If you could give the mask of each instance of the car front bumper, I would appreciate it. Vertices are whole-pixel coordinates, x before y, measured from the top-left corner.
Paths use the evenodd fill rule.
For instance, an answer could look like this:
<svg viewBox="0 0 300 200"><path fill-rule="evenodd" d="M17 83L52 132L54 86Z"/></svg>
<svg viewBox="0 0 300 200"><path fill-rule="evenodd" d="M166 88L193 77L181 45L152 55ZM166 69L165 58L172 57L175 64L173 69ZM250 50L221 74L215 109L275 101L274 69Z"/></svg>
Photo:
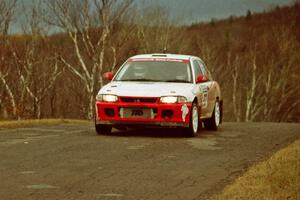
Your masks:
<svg viewBox="0 0 300 200"><path fill-rule="evenodd" d="M189 123L191 107L192 103L181 103L167 104L158 102L150 103L133 102L129 103L119 102L113 103L98 101L96 101L96 124L117 125L123 125L127 126L134 125L159 126L170 127L188 127ZM151 111L151 116L146 117L124 116L123 111L124 109L131 110L143 110L143 109Z"/></svg>

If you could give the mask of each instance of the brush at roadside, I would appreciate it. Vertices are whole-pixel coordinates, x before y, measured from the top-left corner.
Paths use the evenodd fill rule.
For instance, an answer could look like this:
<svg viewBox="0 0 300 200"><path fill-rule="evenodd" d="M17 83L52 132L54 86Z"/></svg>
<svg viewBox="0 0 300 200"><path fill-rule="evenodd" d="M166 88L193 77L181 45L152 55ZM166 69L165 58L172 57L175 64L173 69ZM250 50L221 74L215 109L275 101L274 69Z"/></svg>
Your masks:
<svg viewBox="0 0 300 200"><path fill-rule="evenodd" d="M87 124L91 122L87 120L68 119L41 119L39 120L35 119L31 119L29 120L18 120L4 121L0 121L0 128L11 128L28 127L38 125L56 125L66 123L76 123Z"/></svg>
<svg viewBox="0 0 300 200"><path fill-rule="evenodd" d="M286 199L293 200L300 199L300 140L297 141L285 148L281 150L274 154L271 158L252 167L243 175L236 180L230 185L226 187L221 194L212 197L211 200L222 200L245 199L259 200L266 199L279 200Z"/></svg>

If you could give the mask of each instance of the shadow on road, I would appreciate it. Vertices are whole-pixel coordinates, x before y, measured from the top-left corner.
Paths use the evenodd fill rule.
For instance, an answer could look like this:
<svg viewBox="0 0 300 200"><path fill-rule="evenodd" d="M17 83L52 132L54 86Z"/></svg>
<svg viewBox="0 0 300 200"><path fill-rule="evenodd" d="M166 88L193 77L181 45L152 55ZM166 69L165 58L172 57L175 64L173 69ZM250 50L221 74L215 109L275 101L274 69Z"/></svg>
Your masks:
<svg viewBox="0 0 300 200"><path fill-rule="evenodd" d="M161 138L189 138L186 133L184 129L178 128L139 128L137 129L133 129L121 130L113 129L112 133L108 136L117 137L142 137ZM202 129L198 131L198 138L215 135L217 133L214 131L207 131L204 129Z"/></svg>

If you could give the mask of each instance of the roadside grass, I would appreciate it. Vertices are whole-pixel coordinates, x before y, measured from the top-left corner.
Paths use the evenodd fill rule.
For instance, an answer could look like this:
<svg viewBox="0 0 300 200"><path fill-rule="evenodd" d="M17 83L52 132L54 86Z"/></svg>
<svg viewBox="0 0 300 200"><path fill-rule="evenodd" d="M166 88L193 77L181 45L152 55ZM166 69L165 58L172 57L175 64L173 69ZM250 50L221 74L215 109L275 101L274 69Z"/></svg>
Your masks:
<svg viewBox="0 0 300 200"><path fill-rule="evenodd" d="M38 125L57 125L65 123L87 124L91 122L87 120L68 119L39 119L41 120L35 119L30 119L28 120L16 120L4 121L0 121L0 128L8 128L6 129L13 128L28 127Z"/></svg>
<svg viewBox="0 0 300 200"><path fill-rule="evenodd" d="M244 200L242 199L261 200L283 200L281 199L295 200L300 199L300 140L296 141L287 147L282 149L277 152L267 160L256 165L252 167L244 174L233 182L232 184L225 187L222 193L214 196L209 200L232 200L237 199Z"/></svg>

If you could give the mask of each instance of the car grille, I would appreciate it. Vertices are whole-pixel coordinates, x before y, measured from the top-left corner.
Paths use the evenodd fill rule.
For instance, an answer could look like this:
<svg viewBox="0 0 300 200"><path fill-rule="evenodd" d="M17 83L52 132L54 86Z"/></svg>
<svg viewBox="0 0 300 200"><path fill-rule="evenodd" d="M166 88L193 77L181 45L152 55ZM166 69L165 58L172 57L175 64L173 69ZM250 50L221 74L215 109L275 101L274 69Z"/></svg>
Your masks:
<svg viewBox="0 0 300 200"><path fill-rule="evenodd" d="M148 97L120 97L121 102L130 103L153 103L157 102L158 98Z"/></svg>

